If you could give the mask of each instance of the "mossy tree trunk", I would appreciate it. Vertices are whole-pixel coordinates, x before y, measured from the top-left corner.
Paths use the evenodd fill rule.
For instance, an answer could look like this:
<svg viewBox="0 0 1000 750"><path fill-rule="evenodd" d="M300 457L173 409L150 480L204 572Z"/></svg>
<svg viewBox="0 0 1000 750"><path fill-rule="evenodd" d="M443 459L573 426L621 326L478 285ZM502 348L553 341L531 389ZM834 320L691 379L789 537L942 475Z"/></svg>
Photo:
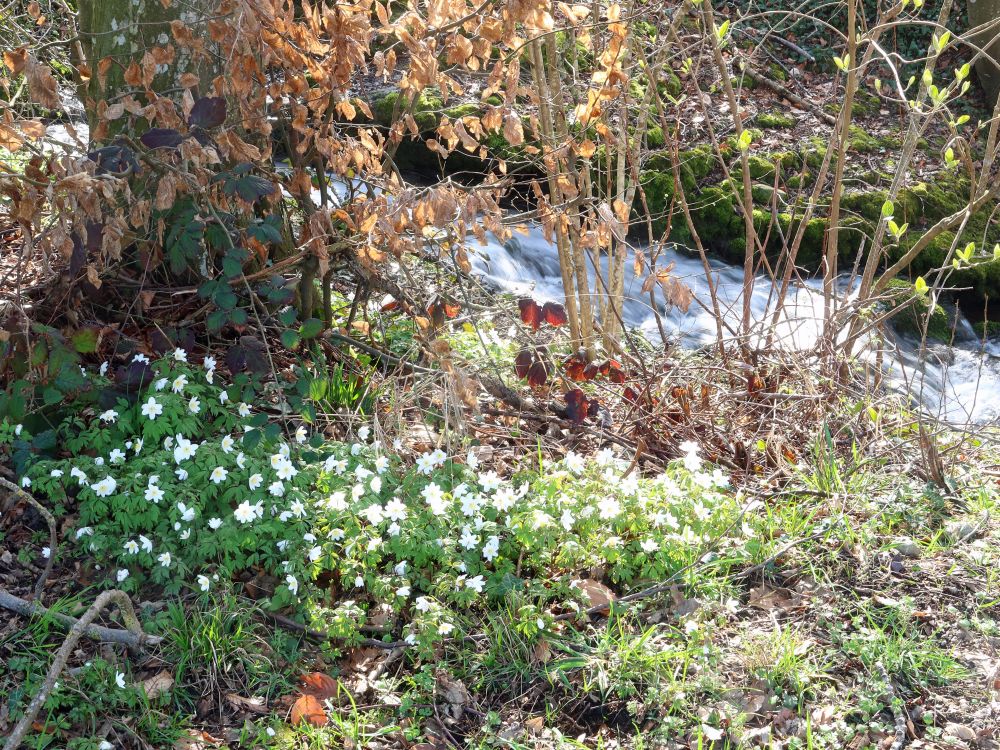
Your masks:
<svg viewBox="0 0 1000 750"><path fill-rule="evenodd" d="M82 77L80 93L86 109L93 142L105 142L123 129L128 117L102 118L106 107L121 103L128 94L137 94L147 89L161 96L178 97L186 87L197 97L213 94L213 81L222 71L221 61L211 48L206 24L218 7L218 0L174 0L165 6L160 0L78 0L78 25L81 42L79 51L90 77ZM185 39L184 45L178 42L171 24L179 21L185 25L177 29ZM142 77L142 83L135 82L137 75ZM140 96L139 101L145 104L147 100Z"/></svg>
<svg viewBox="0 0 1000 750"><path fill-rule="evenodd" d="M974 42L984 48L986 55L977 59L976 72L992 107L1000 96L1000 67L995 61L1000 61L1000 0L968 0L968 15L971 28L985 27L983 31L975 36Z"/></svg>

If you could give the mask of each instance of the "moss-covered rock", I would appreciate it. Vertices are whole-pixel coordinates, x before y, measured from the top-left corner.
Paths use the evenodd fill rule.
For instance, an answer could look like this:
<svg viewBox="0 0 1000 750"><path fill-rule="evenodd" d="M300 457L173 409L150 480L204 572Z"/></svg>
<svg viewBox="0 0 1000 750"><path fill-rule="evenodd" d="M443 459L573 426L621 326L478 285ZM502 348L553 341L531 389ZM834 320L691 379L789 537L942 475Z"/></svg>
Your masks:
<svg viewBox="0 0 1000 750"><path fill-rule="evenodd" d="M778 112L762 112L755 117L755 122L759 127L768 129L785 128L791 128L795 126L797 121L789 115Z"/></svg>
<svg viewBox="0 0 1000 750"><path fill-rule="evenodd" d="M811 137L806 139L801 151L802 158L807 167L813 170L818 170L821 166L828 150L828 141L818 137Z"/></svg>
<svg viewBox="0 0 1000 750"><path fill-rule="evenodd" d="M665 139L662 129L658 126L647 128L646 135L646 143L649 148L662 148L665 144Z"/></svg>
<svg viewBox="0 0 1000 750"><path fill-rule="evenodd" d="M860 153L869 153L877 151L881 148L879 140L872 136L864 129L856 125L851 125L849 133L848 145L854 151Z"/></svg>
<svg viewBox="0 0 1000 750"><path fill-rule="evenodd" d="M978 336L988 338L995 338L1000 337L1000 321L978 321L973 324L973 328Z"/></svg>
<svg viewBox="0 0 1000 750"><path fill-rule="evenodd" d="M897 331L916 336L922 336L925 324L928 338L940 341L949 341L951 333L948 315L940 304L931 305L931 299L926 295L918 294L910 283L896 278L886 287L886 294L892 297L884 303L886 310L900 310L890 319Z"/></svg>

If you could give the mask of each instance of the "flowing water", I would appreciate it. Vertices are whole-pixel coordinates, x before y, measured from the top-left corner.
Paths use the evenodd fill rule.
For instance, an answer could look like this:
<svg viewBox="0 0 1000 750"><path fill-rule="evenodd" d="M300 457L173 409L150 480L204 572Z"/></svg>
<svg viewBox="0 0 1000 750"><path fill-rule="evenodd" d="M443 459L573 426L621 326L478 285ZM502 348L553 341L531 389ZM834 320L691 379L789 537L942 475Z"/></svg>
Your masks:
<svg viewBox="0 0 1000 750"><path fill-rule="evenodd" d="M932 345L921 357L919 342L904 335L891 336L884 361L888 383L911 394L929 412L954 423L1000 421L1000 340L981 342L966 319L952 309L955 326L954 346ZM562 301L564 296L556 249L535 225L524 235L518 235L503 244L491 237L486 248L473 243L472 263L475 272L494 288L543 301ZM696 297L687 313L665 306L658 288L655 293L656 305L666 335L683 346L696 347L714 343L717 333L716 318L712 311L708 280L701 260L668 247L659 254L658 267L674 262L673 274L690 287ZM782 345L806 350L814 344L822 326L823 300L817 280L791 286L776 333ZM661 340L650 296L641 293L642 280L635 277L631 259L626 264L624 323L654 343ZM735 331L742 315L743 268L711 259L711 272L724 322ZM757 322L771 320L777 291L766 277L757 278L751 300L752 317ZM48 135L70 152L87 139L86 124L78 124L78 142L59 125L50 127ZM332 178L333 192L342 197L346 186ZM595 281L594 268L588 268L592 289ZM602 273L606 274L606 257Z"/></svg>
<svg viewBox="0 0 1000 750"><path fill-rule="evenodd" d="M971 421L981 423L1000 420L1000 341L987 341L985 348L966 319L952 309L956 333L953 347L933 343L920 357L919 341L903 335L892 335L883 359L888 383L911 393L929 412L956 423ZM516 235L504 244L491 237L487 247L477 249L472 261L475 272L497 289L543 301L562 301L564 295L557 251L535 226L525 235ZM707 277L701 259L670 248L660 253L657 266L674 263L672 274L689 286L696 297L687 313L665 306L661 291L655 290L656 306L666 335L683 346L696 347L714 343L718 332ZM786 347L808 349L814 344L822 328L823 298L819 279L791 286L775 336ZM641 292L642 278L635 278L631 258L626 263L625 298L622 318L628 327L639 330L649 341L660 342L660 333L650 296ZM709 264L724 322L736 331L742 316L743 268L712 259ZM752 315L755 322L771 320L778 291L768 278L757 277L751 300ZM592 290L595 282L594 268L589 269ZM606 274L606 257L601 272Z"/></svg>

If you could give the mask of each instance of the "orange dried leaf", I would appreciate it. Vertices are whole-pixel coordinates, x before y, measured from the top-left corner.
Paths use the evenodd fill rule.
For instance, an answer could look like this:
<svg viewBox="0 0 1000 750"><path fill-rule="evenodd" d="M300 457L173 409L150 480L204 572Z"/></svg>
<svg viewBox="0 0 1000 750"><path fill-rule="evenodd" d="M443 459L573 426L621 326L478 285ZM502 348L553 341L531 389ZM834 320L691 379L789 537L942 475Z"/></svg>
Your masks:
<svg viewBox="0 0 1000 750"><path fill-rule="evenodd" d="M313 695L307 694L299 697L292 706L291 711L291 724L296 725L307 723L316 727L321 727L326 725L328 720L321 701Z"/></svg>
<svg viewBox="0 0 1000 750"><path fill-rule="evenodd" d="M301 689L304 694L312 695L320 699L327 699L338 695L340 691L340 686L338 681L326 674L321 672L312 672L303 676Z"/></svg>

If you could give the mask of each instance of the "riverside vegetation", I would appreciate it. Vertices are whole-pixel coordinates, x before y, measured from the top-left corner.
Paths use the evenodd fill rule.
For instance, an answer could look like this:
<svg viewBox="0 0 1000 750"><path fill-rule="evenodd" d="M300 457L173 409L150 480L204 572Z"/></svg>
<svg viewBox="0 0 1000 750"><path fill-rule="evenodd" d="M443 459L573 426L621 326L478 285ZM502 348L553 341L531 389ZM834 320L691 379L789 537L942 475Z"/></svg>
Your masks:
<svg viewBox="0 0 1000 750"><path fill-rule="evenodd" d="M5 109L0 118L0 726L4 749L31 748L716 748L990 748L1000 742L998 439L996 424L943 422L922 395L934 364L971 345L960 324L972 320L981 369L994 368L1000 108L979 85L982 34L956 2L731 3L359 2L192 0L184 4L44 0L11 4L0 17ZM503 242L530 228L553 244L560 299L502 294L471 271L485 240ZM816 297L815 339L784 339L792 290ZM669 320L707 313L718 335L698 347L682 348ZM647 302L659 334L629 329L622 311L637 299ZM706 293L695 293L666 250L700 260ZM718 290L719 262L736 265L743 281L731 305ZM773 291L761 315L750 300L765 282Z"/></svg>

